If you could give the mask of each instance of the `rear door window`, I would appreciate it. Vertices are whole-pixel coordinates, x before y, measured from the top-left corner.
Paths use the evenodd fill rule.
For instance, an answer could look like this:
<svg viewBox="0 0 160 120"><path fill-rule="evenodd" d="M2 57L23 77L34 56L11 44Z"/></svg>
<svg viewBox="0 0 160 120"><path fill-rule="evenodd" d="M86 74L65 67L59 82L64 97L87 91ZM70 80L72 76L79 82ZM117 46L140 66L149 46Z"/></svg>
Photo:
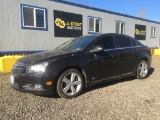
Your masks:
<svg viewBox="0 0 160 120"><path fill-rule="evenodd" d="M119 47L121 48L128 47L132 47L131 41L130 38L123 36L119 36L119 35L115 37L118 39L119 43Z"/></svg>
<svg viewBox="0 0 160 120"><path fill-rule="evenodd" d="M137 40L135 39L131 39L132 46L143 46L143 44Z"/></svg>
<svg viewBox="0 0 160 120"><path fill-rule="evenodd" d="M133 39L131 39L131 42L133 47L137 46L137 40Z"/></svg>
<svg viewBox="0 0 160 120"><path fill-rule="evenodd" d="M137 40L137 46L143 46L143 44Z"/></svg>

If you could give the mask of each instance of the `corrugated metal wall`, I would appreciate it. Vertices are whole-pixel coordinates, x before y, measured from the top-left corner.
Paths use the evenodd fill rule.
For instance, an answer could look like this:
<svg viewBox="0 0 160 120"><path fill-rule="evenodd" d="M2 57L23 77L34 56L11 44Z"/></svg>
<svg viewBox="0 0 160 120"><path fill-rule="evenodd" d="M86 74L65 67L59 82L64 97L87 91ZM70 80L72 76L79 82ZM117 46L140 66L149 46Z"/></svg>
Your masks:
<svg viewBox="0 0 160 120"><path fill-rule="evenodd" d="M125 34L134 37L134 33L135 25L136 24L146 25L146 32L147 30L146 40L142 40L141 42L146 45L150 47L154 47L157 45L159 45L160 25L155 23L144 21L139 20L117 15L101 12L69 5L63 4L56 2L45 0L0 0L0 8L2 8L0 11L0 43L0 51L5 51L26 50L49 50L53 49L63 42L71 38L64 38L54 37L54 25L53 10L57 10L74 13L81 14L83 15L83 35L84 35L88 34L87 25L88 27L87 21L89 16L99 17L102 18L102 33L110 33L115 32L115 22L117 21L121 21L125 22ZM48 12L48 31L34 30L21 29L20 8L20 4L34 5L35 6L47 8ZM156 38L151 38L151 26L157 27L156 28Z"/></svg>

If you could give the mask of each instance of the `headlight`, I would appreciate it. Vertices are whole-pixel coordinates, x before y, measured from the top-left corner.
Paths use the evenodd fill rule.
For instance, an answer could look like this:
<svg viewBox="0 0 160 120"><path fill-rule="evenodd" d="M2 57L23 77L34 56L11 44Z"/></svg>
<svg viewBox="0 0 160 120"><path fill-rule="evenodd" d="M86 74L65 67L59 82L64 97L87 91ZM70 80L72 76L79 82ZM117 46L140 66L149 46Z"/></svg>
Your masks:
<svg viewBox="0 0 160 120"><path fill-rule="evenodd" d="M43 63L30 66L29 65L26 69L26 73L34 73L41 72L45 72L46 66L47 68L48 63L45 62Z"/></svg>

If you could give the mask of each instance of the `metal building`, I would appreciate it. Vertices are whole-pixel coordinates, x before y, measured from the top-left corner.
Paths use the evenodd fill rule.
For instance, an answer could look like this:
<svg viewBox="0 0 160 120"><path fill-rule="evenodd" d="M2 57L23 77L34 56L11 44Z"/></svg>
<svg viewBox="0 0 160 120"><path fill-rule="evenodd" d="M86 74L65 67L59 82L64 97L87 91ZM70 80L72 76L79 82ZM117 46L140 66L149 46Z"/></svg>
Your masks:
<svg viewBox="0 0 160 120"><path fill-rule="evenodd" d="M29 50L27 51L40 50L49 50L53 49L63 42L72 38L77 37L82 35L104 33L114 33L125 34L133 37L139 40L144 44L150 47L154 47L159 44L160 34L160 23L155 21L148 20L124 14L118 13L113 12L92 7L69 2L61 0L0 0L0 29L1 27L0 34L0 51L22 51Z"/></svg>

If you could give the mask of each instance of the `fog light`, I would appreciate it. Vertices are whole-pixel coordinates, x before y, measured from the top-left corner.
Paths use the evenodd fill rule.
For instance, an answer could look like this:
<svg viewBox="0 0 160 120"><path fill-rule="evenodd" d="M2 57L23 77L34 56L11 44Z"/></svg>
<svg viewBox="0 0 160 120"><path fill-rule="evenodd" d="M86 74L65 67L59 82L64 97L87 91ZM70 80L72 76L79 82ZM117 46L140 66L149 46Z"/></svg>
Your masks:
<svg viewBox="0 0 160 120"><path fill-rule="evenodd" d="M32 88L32 84L24 84L26 85L22 86L25 90L31 90Z"/></svg>
<svg viewBox="0 0 160 120"><path fill-rule="evenodd" d="M39 84L35 84L35 89L39 90L43 89L41 85Z"/></svg>

